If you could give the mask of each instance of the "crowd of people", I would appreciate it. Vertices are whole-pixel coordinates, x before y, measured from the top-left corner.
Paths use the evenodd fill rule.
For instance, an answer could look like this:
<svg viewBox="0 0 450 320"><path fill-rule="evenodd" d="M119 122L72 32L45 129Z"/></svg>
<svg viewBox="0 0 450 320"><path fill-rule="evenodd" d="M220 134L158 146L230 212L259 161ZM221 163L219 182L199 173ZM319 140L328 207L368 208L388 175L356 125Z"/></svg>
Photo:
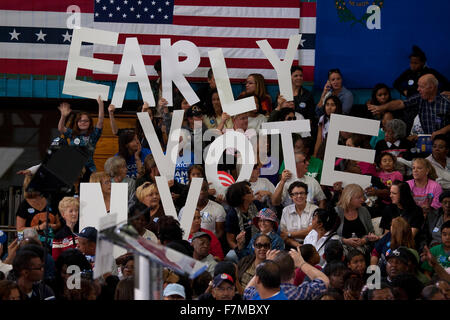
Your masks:
<svg viewBox="0 0 450 320"><path fill-rule="evenodd" d="M163 152L167 146L173 110L184 110L178 157L173 178L168 182L178 218L182 216L192 178L204 178L190 231L181 229L179 221L165 212L155 178L160 174L146 135L137 118L135 128L118 128L114 115L115 107L109 104L108 113L113 133L118 135L118 153L106 160L103 171L98 171L93 160L94 149L102 134L104 111L102 97L98 98L98 120L95 126L90 113L74 113L68 103L62 103L59 108L61 114L58 129L69 145L88 147L91 153L70 194L54 194L50 201L43 195L27 188L38 166L24 170L24 198L16 213L18 238L8 243L6 235L0 230L0 300L130 300L134 298L134 254L130 252L116 258L108 273L94 280L97 229L89 225L79 229L79 183L84 182L100 183L107 215L110 211L111 183L123 182L128 184L128 214L130 223L139 236L180 252L206 264L208 268L193 280L164 268L162 297L169 300L450 300L450 107L449 81L437 71L426 66L426 55L418 48L413 46L409 67L392 85L405 98L394 100L388 85L380 83L374 87L370 100L364 105L354 104L352 91L345 88L343 75L339 69L331 69L319 101L303 85L303 69L297 65L291 68L294 99L289 101L279 94L272 102L261 74L250 74L238 99L254 97L257 110L232 116L223 111L212 70L208 71L208 83L196 92L201 101L191 106L174 86L174 106L169 106L162 94L160 78L151 84L157 103L156 109L144 103L139 111L148 112ZM212 129L219 136L230 130L241 131L249 138L257 136L264 122L297 120L309 119L312 132L292 134L296 173L286 169L282 149L277 155L269 152L264 162L255 151L257 161L248 180L232 183L222 195L207 181L203 163L194 163L194 134ZM333 113L367 118L381 122L378 137L340 131L339 144L375 150L375 161L370 163L348 159L335 159L335 170L371 176L371 184L368 188L336 181L333 186L320 185L320 180L330 119ZM237 180L241 169L238 151L228 147L223 153L218 168ZM75 265L81 278L78 287L69 286ZM276 161L282 166L273 174L261 174ZM154 67L161 77L160 62ZM202 141L203 151L211 141ZM189 232L189 240L182 240L185 232Z"/></svg>

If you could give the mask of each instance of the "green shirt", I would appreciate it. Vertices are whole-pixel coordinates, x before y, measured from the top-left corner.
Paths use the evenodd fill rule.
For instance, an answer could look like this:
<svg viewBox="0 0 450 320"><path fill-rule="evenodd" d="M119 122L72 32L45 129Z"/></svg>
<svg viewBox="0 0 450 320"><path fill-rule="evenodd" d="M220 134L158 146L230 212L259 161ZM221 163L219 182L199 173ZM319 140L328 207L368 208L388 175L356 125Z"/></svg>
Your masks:
<svg viewBox="0 0 450 320"><path fill-rule="evenodd" d="M445 252L443 243L435 246L430 249L431 254L435 257L440 265L445 269L450 267L450 262L449 258L450 250L449 252ZM425 261L422 265L422 269L429 271L433 271L432 267L429 265L427 261Z"/></svg>
<svg viewBox="0 0 450 320"><path fill-rule="evenodd" d="M323 161L319 159L312 156L309 161L308 170L306 174L307 175L314 178L320 183L321 173L323 165ZM285 164L283 160L279 172L280 176L281 175L285 168Z"/></svg>

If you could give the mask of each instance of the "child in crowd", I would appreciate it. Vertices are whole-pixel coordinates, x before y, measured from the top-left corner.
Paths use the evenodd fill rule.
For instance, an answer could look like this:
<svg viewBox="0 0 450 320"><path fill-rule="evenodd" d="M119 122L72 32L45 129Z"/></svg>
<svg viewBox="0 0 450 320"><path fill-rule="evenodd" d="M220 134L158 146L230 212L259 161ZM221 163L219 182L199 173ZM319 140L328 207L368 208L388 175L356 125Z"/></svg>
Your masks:
<svg viewBox="0 0 450 320"><path fill-rule="evenodd" d="M377 164L380 169L377 173L377 175L386 186L389 187L391 186L393 181L398 180L403 181L403 176L400 172L395 170L396 162L396 157L390 153L386 152L382 153L377 162Z"/></svg>
<svg viewBox="0 0 450 320"><path fill-rule="evenodd" d="M358 275L362 278L364 278L366 274L366 261L364 256L362 252L358 250L355 249L350 251L347 255L347 265L350 270Z"/></svg>
<svg viewBox="0 0 450 320"><path fill-rule="evenodd" d="M322 269L319 264L320 262L320 258L319 254L314 246L310 244L305 244L300 247L301 254L305 261L306 262L311 265L320 270L322 270ZM306 280L308 280L305 273L299 268L297 268L295 272L295 274L294 285L298 286Z"/></svg>

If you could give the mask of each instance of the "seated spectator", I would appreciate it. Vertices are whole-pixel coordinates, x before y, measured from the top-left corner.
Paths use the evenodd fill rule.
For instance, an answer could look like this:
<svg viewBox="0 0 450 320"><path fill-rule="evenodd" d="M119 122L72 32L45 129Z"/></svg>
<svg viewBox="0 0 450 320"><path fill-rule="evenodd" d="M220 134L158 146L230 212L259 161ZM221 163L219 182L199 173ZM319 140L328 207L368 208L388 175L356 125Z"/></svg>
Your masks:
<svg viewBox="0 0 450 320"><path fill-rule="evenodd" d="M286 296L280 286L281 284L280 268L278 264L271 260L266 260L259 264L256 268L254 283L257 293L253 296L252 300L289 300Z"/></svg>
<svg viewBox="0 0 450 320"><path fill-rule="evenodd" d="M386 270L387 274L386 279L387 282L392 285L392 279L397 276L403 274L408 273L409 257L409 253L407 247L398 247L392 251L386 257Z"/></svg>
<svg viewBox="0 0 450 320"><path fill-rule="evenodd" d="M136 196L139 202L143 204L150 209L148 219L149 223L145 228L156 234L157 234L156 227L159 218L165 216L165 214L162 205L161 200L158 189L156 184L153 184L149 182L145 182L145 183L136 189Z"/></svg>
<svg viewBox="0 0 450 320"><path fill-rule="evenodd" d="M24 232L24 239L20 242L18 246L18 250L24 248L34 251L39 254L41 258L44 263L44 281L49 284L55 277L55 260L52 258L50 249L45 247L44 243L39 240L39 237L35 230L30 229L26 229ZM9 276L13 276L13 273L10 272ZM10 277L10 280L14 280L14 277Z"/></svg>
<svg viewBox="0 0 450 320"><path fill-rule="evenodd" d="M441 227L441 244L433 246L430 250L431 254L433 255L441 266L448 271L450 271L450 221L446 221L448 222L443 223ZM432 267L426 262L422 263L422 267L425 271L425 273L431 277L433 271Z"/></svg>
<svg viewBox="0 0 450 320"><path fill-rule="evenodd" d="M252 224L253 219L258 213L259 202L254 201L254 196L248 181L241 181L229 186L226 193L227 206L225 206L225 210L227 213L225 227L226 236L228 244L231 250L227 255L228 259L231 259L237 262L237 258L234 251L237 247L237 235L244 235L245 237L244 247L248 245L250 241L258 232L258 228Z"/></svg>
<svg viewBox="0 0 450 320"><path fill-rule="evenodd" d="M200 211L196 208L195 212L190 231L189 239L192 243L193 236L197 233L203 232L210 236L210 247L209 254L211 254L216 261L220 261L224 259L224 254L220 243L217 237L210 231L206 229L201 228L201 216Z"/></svg>
<svg viewBox="0 0 450 320"><path fill-rule="evenodd" d="M439 201L442 207L437 210L438 211L434 210L429 213L426 218L426 224L428 227L427 234L428 232L427 238L429 246L432 247L436 244L441 243L441 227L446 221L450 221L450 191L444 191L439 197Z"/></svg>
<svg viewBox="0 0 450 320"><path fill-rule="evenodd" d="M366 261L365 257L359 250L353 249L346 255L347 266L351 271L358 275L361 279L365 279L366 277Z"/></svg>
<svg viewBox="0 0 450 320"><path fill-rule="evenodd" d="M262 234L267 235L271 240L271 250L284 250L284 243L280 236L277 233L278 227L278 223L276 215L272 210L267 208L262 208L258 213L256 217L254 217L252 222L260 231L252 237L249 244L245 248L245 235L241 234L237 236L238 245L237 250L237 254L239 258L249 255L254 253L254 244L256 239Z"/></svg>
<svg viewBox="0 0 450 320"><path fill-rule="evenodd" d="M295 181L288 187L288 192L293 202L293 204L287 206L283 210L280 223L281 235L287 246L292 247L298 247L303 243L304 239L312 229L312 219L314 211L318 208L316 205L307 203L308 187L305 183L299 181Z"/></svg>
<svg viewBox="0 0 450 320"><path fill-rule="evenodd" d="M379 227L385 230L385 234L391 227L391 222L394 218L399 216L404 218L410 226L414 238L418 235L423 226L424 218L421 208L415 202L409 186L406 182L398 181L394 181L390 189L390 196L393 204L386 206L386 207L379 225Z"/></svg>
<svg viewBox="0 0 450 320"><path fill-rule="evenodd" d="M357 273L352 272L348 272L344 278L344 283L343 292L344 300L360 300L361 292L364 286L363 278Z"/></svg>
<svg viewBox="0 0 450 320"><path fill-rule="evenodd" d="M320 115L325 113L325 101L330 95L338 97L341 102L342 106L342 114L349 114L353 105L353 94L347 89L343 85L342 75L339 69L331 69L328 73L328 79L325 85L319 101L316 108L316 114Z"/></svg>
<svg viewBox="0 0 450 320"><path fill-rule="evenodd" d="M232 300L238 300L238 296L234 293L236 292L235 283L233 278L230 274L223 273L215 275L212 281L212 286L211 293L206 293L201 295L198 300L209 300L213 301Z"/></svg>
<svg viewBox="0 0 450 320"><path fill-rule="evenodd" d="M73 233L78 231L79 205L79 201L77 198L69 197L64 197L59 204L59 211L62 217L62 221L61 219L62 226L55 235L52 244L52 258L56 261L59 255L64 251L70 248L76 248L78 243L77 236Z"/></svg>
<svg viewBox="0 0 450 320"><path fill-rule="evenodd" d="M300 181L305 183L308 187L307 201L314 204L318 204L319 207L324 208L326 203L326 197L321 188L319 183L315 179L308 176L306 174L309 163L307 159L307 155L303 152L296 152L295 155L296 169L297 173L292 173L286 169L283 171L280 182L276 185L275 191L272 195L272 205L276 206L281 204L284 208L294 202L289 196L288 190L290 185L295 181Z"/></svg>
<svg viewBox="0 0 450 320"><path fill-rule="evenodd" d="M425 261L431 266L439 280L437 284L439 285L441 279L444 283L442 285L441 289L444 290L444 294L448 299L449 295L450 291L450 286L447 284L450 283L450 273L449 273L442 267L438 261L435 256L433 256L427 246L424 246L421 256L421 261Z"/></svg>
<svg viewBox="0 0 450 320"><path fill-rule="evenodd" d="M145 228L149 224L148 218L150 209L142 203L138 203L129 208L129 212L128 217L131 224L136 230L140 236L148 240L156 242L158 240L154 232L153 232Z"/></svg>
<svg viewBox="0 0 450 320"><path fill-rule="evenodd" d="M413 160L413 179L407 181L411 189L416 204L421 207L425 216L432 210L436 210L440 208L439 197L442 192L442 188L435 180L437 176L435 171L431 164L428 160L421 158L417 158Z"/></svg>
<svg viewBox="0 0 450 320"><path fill-rule="evenodd" d="M329 288L320 298L315 300L344 300L344 296L337 290L333 288Z"/></svg>
<svg viewBox="0 0 450 320"><path fill-rule="evenodd" d="M121 280L128 277L133 277L134 275L135 268L134 261L134 255L131 253L126 253L116 259L116 264L119 265L120 271L119 277Z"/></svg>
<svg viewBox="0 0 450 320"><path fill-rule="evenodd" d="M262 234L255 239L254 246L254 254L248 255L239 260L238 267L238 279L242 287L245 288L255 274L256 266L260 263L266 259L266 254L271 248L271 239L266 235Z"/></svg>
<svg viewBox="0 0 450 320"><path fill-rule="evenodd" d="M135 188L135 182L134 178L127 177L127 166L124 158L120 156L115 156L107 159L104 164L105 172L110 176L111 182L120 183L120 182L128 184L128 197L129 201L133 197Z"/></svg>
<svg viewBox="0 0 450 320"><path fill-rule="evenodd" d="M107 173L103 171L99 172L94 172L90 177L89 183L100 183L102 193L106 210L107 213L111 212L110 211L111 188L111 182L112 184L111 176ZM128 189L129 193L130 195L130 189L129 191ZM106 163L105 161L105 165L106 167ZM132 191L133 193L134 195L134 191Z"/></svg>
<svg viewBox="0 0 450 320"><path fill-rule="evenodd" d="M340 224L340 220L336 212L332 209L325 210L320 208L315 210L313 214L312 225L312 229L305 238L303 244L312 244L316 249L319 254L320 258L320 266L324 267L325 261L323 257L324 251L324 247L328 241L335 239L339 240L339 236L337 235L336 230L339 224Z"/></svg>
<svg viewBox="0 0 450 320"><path fill-rule="evenodd" d="M386 274L386 258L392 251L401 246L408 248L415 248L414 238L413 237L411 228L406 219L401 217L397 217L392 220L390 231L385 234L375 245L374 249L372 251L370 261L370 265L377 265L380 267L381 273L384 277Z"/></svg>
<svg viewBox="0 0 450 320"><path fill-rule="evenodd" d="M208 198L208 192L209 188L207 180L203 180L202 186L198 200L197 204L197 208L200 212L201 226L202 229L207 230L211 232L219 239L223 237L225 233L225 224L226 214L225 210L222 205L218 204L217 202L213 201ZM184 210L184 206L179 213L178 218L180 221Z"/></svg>
<svg viewBox="0 0 450 320"><path fill-rule="evenodd" d="M182 285L176 283L172 283L167 285L164 289L163 294L163 300L186 300L186 296L185 289Z"/></svg>
<svg viewBox="0 0 450 320"><path fill-rule="evenodd" d="M33 250L27 250L27 246L23 246L17 253L13 263L13 271L21 296L21 300L54 300L55 296L53 290L43 282L42 282L44 274L44 266L42 257Z"/></svg>
<svg viewBox="0 0 450 320"><path fill-rule="evenodd" d="M212 288L212 282L213 278L211 274L207 271L204 271L194 279L192 281L192 292L193 290L192 299L194 300L198 300L200 296L206 292L206 291L210 292ZM216 274L217 264L214 270L214 274Z"/></svg>
<svg viewBox="0 0 450 320"><path fill-rule="evenodd" d="M360 250L364 255L369 254L372 242L379 240L379 237L374 234L374 230L370 214L366 208L361 205L364 203L364 191L358 184L349 184L344 189L335 209L340 219L340 224L337 230L337 234L340 236L344 247L344 252L348 252L353 248Z"/></svg>
<svg viewBox="0 0 450 320"><path fill-rule="evenodd" d="M8 245L7 250L8 254L6 258L2 261L4 249L3 251L3 246L6 246L8 238L6 234L6 233L1 230L0 231L0 275L1 277L3 273L4 278L7 278L9 273L12 269L12 263L19 245L19 240L15 239Z"/></svg>
<svg viewBox="0 0 450 320"><path fill-rule="evenodd" d="M424 286L417 278L416 276L408 272L404 272L392 278L390 284L393 289L394 295L397 300L416 300L420 299L422 290L423 290Z"/></svg>
<svg viewBox="0 0 450 320"><path fill-rule="evenodd" d="M0 283L0 301L15 300L21 300L21 297L18 285L14 281L6 280L1 280Z"/></svg>
<svg viewBox="0 0 450 320"><path fill-rule="evenodd" d="M343 262L332 262L328 264L323 268L323 271L326 276L327 275L330 280L330 282L329 287L335 289L341 293L342 294L343 294L344 284L344 279L346 276L350 271L347 267Z"/></svg>
<svg viewBox="0 0 450 320"><path fill-rule="evenodd" d="M406 124L402 120L398 119L393 119L386 122L385 129L385 138L377 143L375 147L376 152L376 156L380 156L383 152L388 152L392 154L397 157L403 158L407 160L410 160L412 156L410 151L413 145L406 137L407 136L406 129Z"/></svg>
<svg viewBox="0 0 450 320"><path fill-rule="evenodd" d="M122 132L119 136L119 152L114 156L121 156L125 161L126 172L125 177L136 179L140 177L144 174L144 168L143 164L146 156L152 152L146 148L142 148L139 140L137 135L134 130L127 130Z"/></svg>
<svg viewBox="0 0 450 320"><path fill-rule="evenodd" d="M432 154L426 158L431 164L434 168L437 176L436 181L441 185L442 189L450 191L450 157L446 156L449 154L449 142L448 138L444 135L436 135L433 139Z"/></svg>
<svg viewBox="0 0 450 320"><path fill-rule="evenodd" d="M377 164L380 169L375 175L388 187L392 186L392 182L396 180L403 181L403 176L400 172L395 170L397 158L391 153L386 152L381 154L377 161ZM389 194L389 190L387 195L390 201Z"/></svg>
<svg viewBox="0 0 450 320"><path fill-rule="evenodd" d="M319 264L320 262L320 257L315 247L310 244L306 244L301 246L300 247L301 254L305 261L306 262L312 266L313 266L319 270L323 270L322 269ZM297 286L301 284L305 281L309 281L309 278L307 278L305 273L299 268L298 267L295 271L295 275L294 284L295 285Z"/></svg>
<svg viewBox="0 0 450 320"><path fill-rule="evenodd" d="M327 264L333 262L343 262L346 260L346 256L344 254L344 249L341 241L339 240L330 240L325 244L323 254L323 260L324 258L326 264L323 267Z"/></svg>
<svg viewBox="0 0 450 320"><path fill-rule="evenodd" d="M324 113L319 119L317 136L313 156L316 158L320 147L325 140L327 136L330 123L330 118L332 113L338 114L342 114L342 104L340 99L334 95L330 95L325 99L324 104Z"/></svg>
<svg viewBox="0 0 450 320"><path fill-rule="evenodd" d="M189 241L183 240L183 235L184 231L181 229L180 224L178 220L172 216L163 216L158 219L156 226L156 234L159 240L160 244L180 252L188 256L192 257L194 249ZM192 295L188 291L188 296Z"/></svg>

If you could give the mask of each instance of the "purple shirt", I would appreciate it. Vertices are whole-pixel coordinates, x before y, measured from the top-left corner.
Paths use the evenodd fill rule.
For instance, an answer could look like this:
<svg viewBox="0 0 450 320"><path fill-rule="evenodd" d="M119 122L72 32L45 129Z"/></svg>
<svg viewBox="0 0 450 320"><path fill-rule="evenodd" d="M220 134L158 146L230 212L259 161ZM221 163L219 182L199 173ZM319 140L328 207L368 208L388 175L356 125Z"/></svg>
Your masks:
<svg viewBox="0 0 450 320"><path fill-rule="evenodd" d="M431 200L431 205L434 209L438 209L442 206L439 201L439 197L442 192L442 188L438 183L433 180L428 179L427 184L424 188L419 188L415 186L414 179L407 181L410 187L414 197L415 201L418 206L422 207L427 203L427 198Z"/></svg>

